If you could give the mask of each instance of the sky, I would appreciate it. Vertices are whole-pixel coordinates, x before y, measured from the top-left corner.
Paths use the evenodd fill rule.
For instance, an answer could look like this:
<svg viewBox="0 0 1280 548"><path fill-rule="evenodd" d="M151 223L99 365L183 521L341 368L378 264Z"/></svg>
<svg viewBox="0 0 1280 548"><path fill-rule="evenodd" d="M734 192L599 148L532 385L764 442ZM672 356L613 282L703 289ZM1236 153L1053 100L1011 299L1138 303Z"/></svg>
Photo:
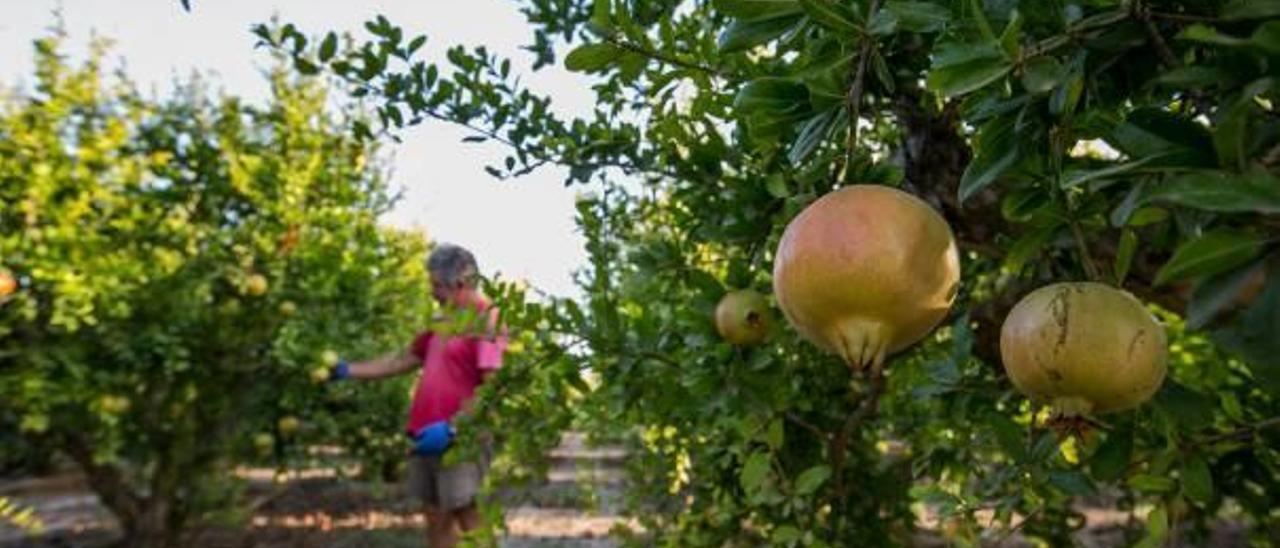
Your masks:
<svg viewBox="0 0 1280 548"><path fill-rule="evenodd" d="M513 59L513 71L523 74L522 81L534 91L552 97L552 109L561 114L587 113L593 106L589 80L556 66L531 72L532 56L519 48L532 42L532 33L516 3L508 0L192 0L192 13L184 12L176 0L0 0L0 88L29 84L33 68L32 40L46 34L55 21L54 10L60 8L69 37L68 52L81 61L93 33L112 39L111 67L122 66L139 86L165 96L173 81L197 71L212 76L212 85L226 93L261 101L269 92L262 73L271 61L264 51L255 49L250 27L277 15L313 37L331 29L364 37L362 23L381 13L405 30L406 36L429 35L421 56L440 61L450 45L485 45L493 52ZM394 183L405 197L384 220L387 224L424 230L433 241L461 244L474 252L484 273L512 280L524 280L540 290L559 296L577 296L571 273L586 263L582 240L573 223L575 188L565 188L563 169L545 169L512 181L493 180L482 168L503 158L501 145L462 143L465 131L434 121L404 131L401 145L389 144Z"/></svg>

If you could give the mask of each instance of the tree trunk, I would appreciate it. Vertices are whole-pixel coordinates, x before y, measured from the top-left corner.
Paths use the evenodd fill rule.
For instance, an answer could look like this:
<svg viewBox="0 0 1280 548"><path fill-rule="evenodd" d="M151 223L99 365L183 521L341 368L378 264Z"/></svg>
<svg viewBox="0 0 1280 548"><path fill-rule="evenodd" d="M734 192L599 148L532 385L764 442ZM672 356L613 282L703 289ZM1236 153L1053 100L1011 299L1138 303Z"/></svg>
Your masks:
<svg viewBox="0 0 1280 548"><path fill-rule="evenodd" d="M173 506L168 496L154 496L148 498L137 512L127 520L122 520L124 538L121 543L121 547L140 548L169 548L177 545L179 531L172 512Z"/></svg>
<svg viewBox="0 0 1280 548"><path fill-rule="evenodd" d="M165 464L170 461L162 459L159 468L157 480L153 482L152 493L144 498L135 491L123 470L116 465L96 462L87 442L79 437L72 435L66 438L64 449L84 472L89 485L98 496L102 503L116 516L124 536L119 545L122 548L163 548L176 546L183 519L174 503L177 474Z"/></svg>

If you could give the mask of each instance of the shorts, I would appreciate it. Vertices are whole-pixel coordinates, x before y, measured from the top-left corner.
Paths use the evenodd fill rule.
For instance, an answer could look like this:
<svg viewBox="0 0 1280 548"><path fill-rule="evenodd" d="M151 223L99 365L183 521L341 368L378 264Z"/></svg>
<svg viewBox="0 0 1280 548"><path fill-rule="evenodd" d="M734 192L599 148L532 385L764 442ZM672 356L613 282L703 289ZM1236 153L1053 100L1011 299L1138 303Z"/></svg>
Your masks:
<svg viewBox="0 0 1280 548"><path fill-rule="evenodd" d="M410 495L418 497L429 508L448 511L460 509L472 504L482 486L489 464L489 450L481 450L481 457L476 460L455 463L447 466L443 464L443 456L433 456L412 454L408 455L407 478L407 488Z"/></svg>

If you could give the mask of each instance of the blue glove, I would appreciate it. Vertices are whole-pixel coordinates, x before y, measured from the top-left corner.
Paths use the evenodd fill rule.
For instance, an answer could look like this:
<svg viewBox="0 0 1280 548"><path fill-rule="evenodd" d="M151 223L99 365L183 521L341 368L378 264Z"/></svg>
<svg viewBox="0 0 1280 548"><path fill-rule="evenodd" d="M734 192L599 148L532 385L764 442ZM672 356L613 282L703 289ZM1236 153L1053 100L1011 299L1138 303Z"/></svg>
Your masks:
<svg viewBox="0 0 1280 548"><path fill-rule="evenodd" d="M455 433L451 424L447 421L439 421L422 428L413 439L414 443L413 452L416 454L433 456L443 454L450 444Z"/></svg>
<svg viewBox="0 0 1280 548"><path fill-rule="evenodd" d="M332 381L340 381L348 378L350 374L350 365L344 360L339 360L337 364L331 369L329 380Z"/></svg>

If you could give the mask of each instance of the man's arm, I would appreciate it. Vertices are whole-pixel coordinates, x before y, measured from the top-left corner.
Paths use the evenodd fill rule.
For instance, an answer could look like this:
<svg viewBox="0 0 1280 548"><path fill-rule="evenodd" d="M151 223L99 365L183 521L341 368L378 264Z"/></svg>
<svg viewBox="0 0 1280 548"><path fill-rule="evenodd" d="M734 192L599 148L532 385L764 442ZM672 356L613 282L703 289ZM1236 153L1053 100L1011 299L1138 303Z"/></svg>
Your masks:
<svg viewBox="0 0 1280 548"><path fill-rule="evenodd" d="M421 360L417 357L408 352L402 352L364 361L347 363L347 377L358 379L378 379L403 374L414 370L421 364Z"/></svg>

